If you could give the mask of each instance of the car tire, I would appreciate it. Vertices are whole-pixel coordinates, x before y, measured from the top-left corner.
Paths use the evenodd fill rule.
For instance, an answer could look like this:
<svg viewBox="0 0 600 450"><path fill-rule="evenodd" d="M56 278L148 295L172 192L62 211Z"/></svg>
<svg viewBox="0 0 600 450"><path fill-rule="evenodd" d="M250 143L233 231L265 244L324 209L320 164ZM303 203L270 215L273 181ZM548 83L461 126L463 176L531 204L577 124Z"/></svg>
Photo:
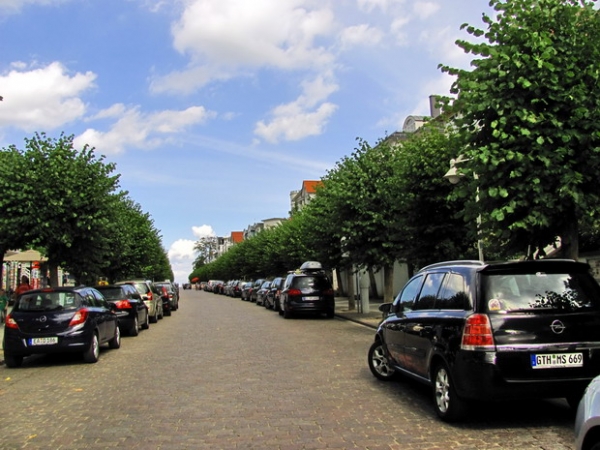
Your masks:
<svg viewBox="0 0 600 450"><path fill-rule="evenodd" d="M460 420L466 415L467 409L467 402L457 395L452 378L447 367L444 363L438 363L433 370L433 390L432 388L435 409L438 417L444 421L449 422Z"/></svg>
<svg viewBox="0 0 600 450"><path fill-rule="evenodd" d="M155 313L154 315L150 317L149 321L151 322L149 323L157 323L158 321L158 310L159 309L155 308Z"/></svg>
<svg viewBox="0 0 600 450"><path fill-rule="evenodd" d="M149 329L150 320L149 315L147 310L146 309L145 321L141 326L141 328L145 330Z"/></svg>
<svg viewBox="0 0 600 450"><path fill-rule="evenodd" d="M286 319L288 319L292 318L293 315L291 311L284 307L283 313L283 317Z"/></svg>
<svg viewBox="0 0 600 450"><path fill-rule="evenodd" d="M110 349L116 349L120 348L121 344L121 335L119 326L116 324L115 330L113 338L109 340L108 344Z"/></svg>
<svg viewBox="0 0 600 450"><path fill-rule="evenodd" d="M99 346L100 348L98 336L96 332L94 332L89 346L87 350L83 354L83 358L86 363L96 363L99 358Z"/></svg>
<svg viewBox="0 0 600 450"><path fill-rule="evenodd" d="M7 368L16 368L21 366L23 361L24 356L20 356L8 354L4 353L4 362Z"/></svg>
<svg viewBox="0 0 600 450"><path fill-rule="evenodd" d="M128 334L131 336L138 336L139 334L139 321L137 317L137 315L134 319L134 322L129 330Z"/></svg>
<svg viewBox="0 0 600 450"><path fill-rule="evenodd" d="M368 352L368 366L374 376L378 379L384 381L389 381L396 378L396 371L389 365L389 361L382 344L380 341L375 341L371 346Z"/></svg>
<svg viewBox="0 0 600 450"><path fill-rule="evenodd" d="M334 310L328 310L326 313L326 317L329 319L333 319L335 317L335 313Z"/></svg>
<svg viewBox="0 0 600 450"><path fill-rule="evenodd" d="M171 310L169 309L164 312L164 316L171 316Z"/></svg>

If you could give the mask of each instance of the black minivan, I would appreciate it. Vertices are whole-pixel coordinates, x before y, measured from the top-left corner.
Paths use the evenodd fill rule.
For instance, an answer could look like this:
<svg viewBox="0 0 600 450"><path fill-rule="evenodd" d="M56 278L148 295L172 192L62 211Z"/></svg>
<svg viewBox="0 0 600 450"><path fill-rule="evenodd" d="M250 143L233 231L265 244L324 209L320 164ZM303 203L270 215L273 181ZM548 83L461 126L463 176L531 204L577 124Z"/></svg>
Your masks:
<svg viewBox="0 0 600 450"><path fill-rule="evenodd" d="M384 316L368 354L368 364L375 377L386 381L402 373L432 386L435 410L442 420L451 421L461 419L465 414L470 400L507 400L519 398L565 398L575 407L585 387L600 371L600 287L592 276L588 265L570 260L548 259L487 264L477 261L457 261L433 264L422 269L410 279L393 303L381 305Z"/></svg>

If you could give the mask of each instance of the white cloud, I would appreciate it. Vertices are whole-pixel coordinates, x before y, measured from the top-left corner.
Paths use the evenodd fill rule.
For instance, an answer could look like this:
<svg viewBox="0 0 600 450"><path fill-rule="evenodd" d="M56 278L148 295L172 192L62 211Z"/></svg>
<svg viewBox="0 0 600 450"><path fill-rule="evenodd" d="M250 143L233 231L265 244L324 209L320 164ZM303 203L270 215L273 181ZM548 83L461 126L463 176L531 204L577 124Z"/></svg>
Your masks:
<svg viewBox="0 0 600 450"><path fill-rule="evenodd" d="M153 148L163 143L168 137L177 133L192 125L203 123L217 115L200 106L191 107L180 111L168 110L150 114L141 113L138 107L128 108L120 104L116 104L105 110L99 112L91 119L112 118L118 118L117 122L108 131L104 132L90 128L75 138L74 143L77 147L82 147L86 144L96 148L101 154L114 154L122 152L128 146L139 148Z"/></svg>
<svg viewBox="0 0 600 450"><path fill-rule="evenodd" d="M429 1L424 1L420 2L416 2L413 6L413 10L416 15L421 19L426 19L436 13L440 8L440 4L435 2Z"/></svg>
<svg viewBox="0 0 600 450"><path fill-rule="evenodd" d="M41 6L50 5L64 3L70 0L0 0L0 13L15 13L20 11L24 7L28 5L43 5Z"/></svg>
<svg viewBox="0 0 600 450"><path fill-rule="evenodd" d="M374 45L382 41L384 33L380 30L367 24L362 24L345 28L340 34L339 39L342 49L348 49L357 46L369 46Z"/></svg>
<svg viewBox="0 0 600 450"><path fill-rule="evenodd" d="M192 229L193 234L199 239L201 238L208 237L216 237L216 233L215 232L211 226L204 224L206 225L198 226L193 226Z"/></svg>
<svg viewBox="0 0 600 450"><path fill-rule="evenodd" d="M281 139L292 141L301 139L308 136L315 136L323 133L324 128L328 120L337 109L335 104L323 101L339 88L330 75L320 75L311 81L302 83L303 93L293 102L277 106L271 113L273 117L270 122L259 121L255 128L255 134L272 143L276 143Z"/></svg>
<svg viewBox="0 0 600 450"><path fill-rule="evenodd" d="M195 254L194 247L195 241L187 239L179 239L173 243L168 251L168 256L171 261L175 261L184 259L186 260L193 259Z"/></svg>
<svg viewBox="0 0 600 450"><path fill-rule="evenodd" d="M188 281L188 277L193 269L193 263L196 257L196 252L193 247L197 241L186 239L177 239L170 247L168 251L168 256L174 275L176 282L183 283ZM192 232L198 240L204 237L215 237L216 235L211 225L192 226Z"/></svg>
<svg viewBox="0 0 600 450"><path fill-rule="evenodd" d="M392 6L397 5L403 4L405 0L357 0L357 3L360 9L367 12L371 12L379 8L382 12L387 12Z"/></svg>
<svg viewBox="0 0 600 450"><path fill-rule="evenodd" d="M4 98L0 112L0 126L11 126L29 132L41 129L52 130L83 117L86 111L86 106L80 96L95 87L96 75L92 72L69 74L66 68L59 62L54 62L44 67L31 67L21 61L11 64L11 70L0 75L1 94Z"/></svg>
<svg viewBox="0 0 600 450"><path fill-rule="evenodd" d="M174 47L181 53L189 56L190 62L186 70L174 72L153 81L153 89L157 91L177 91L189 93L214 80L222 80L261 68L275 68L285 70L319 69L332 64L334 57L328 50L315 42L321 37L331 35L335 29L335 18L332 11L318 3L305 0L222 0L218 2L210 0L189 0L180 18L172 27Z"/></svg>

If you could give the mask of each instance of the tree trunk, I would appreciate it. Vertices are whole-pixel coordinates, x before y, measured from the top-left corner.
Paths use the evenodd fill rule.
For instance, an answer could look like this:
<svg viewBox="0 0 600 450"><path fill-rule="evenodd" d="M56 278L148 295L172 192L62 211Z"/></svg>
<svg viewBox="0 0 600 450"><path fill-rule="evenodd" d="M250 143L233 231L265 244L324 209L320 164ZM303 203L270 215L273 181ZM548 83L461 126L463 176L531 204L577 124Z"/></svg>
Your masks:
<svg viewBox="0 0 600 450"><path fill-rule="evenodd" d="M394 268L394 264L386 264L383 269L384 271L384 303L389 303L393 302L394 298L393 286Z"/></svg>
<svg viewBox="0 0 600 450"><path fill-rule="evenodd" d="M574 219L566 225L561 236L561 253L564 258L578 260L579 254L578 227L576 219Z"/></svg>
<svg viewBox="0 0 600 450"><path fill-rule="evenodd" d="M348 299L348 309L351 311L356 309L355 292L354 280L354 276L351 268L346 270L348 287L347 291Z"/></svg>
<svg viewBox="0 0 600 450"><path fill-rule="evenodd" d="M374 299L378 298L377 283L375 277L375 275L372 268L369 268L368 272L369 276L370 284L370 298Z"/></svg>
<svg viewBox="0 0 600 450"><path fill-rule="evenodd" d="M58 272L58 265L54 263L50 262L48 263L50 275L50 283L51 287L59 287Z"/></svg>

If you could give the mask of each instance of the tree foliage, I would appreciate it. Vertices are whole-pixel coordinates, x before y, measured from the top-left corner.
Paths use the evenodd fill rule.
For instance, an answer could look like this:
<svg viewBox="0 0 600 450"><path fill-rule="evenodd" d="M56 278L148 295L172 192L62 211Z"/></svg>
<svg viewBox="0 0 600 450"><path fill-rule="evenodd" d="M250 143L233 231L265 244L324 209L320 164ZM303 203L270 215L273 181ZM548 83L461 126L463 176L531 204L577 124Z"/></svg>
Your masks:
<svg viewBox="0 0 600 450"><path fill-rule="evenodd" d="M506 250L524 253L528 247L541 250L560 236L566 256L577 257L577 229L597 221L600 190L597 178L600 168L600 122L597 114L600 102L600 17L592 2L569 0L491 0L496 16L483 15L484 30L464 24L464 28L477 42L458 41L457 45L474 57L471 70L461 70L441 65L442 71L458 76L450 92L457 95L454 101L449 100L464 143L465 171L467 175L460 193L467 201L466 219L474 220L481 211L482 231L490 243L495 242Z"/></svg>
<svg viewBox="0 0 600 450"><path fill-rule="evenodd" d="M0 248L3 256L6 250L33 247L40 250L48 258L53 286L57 284L57 266L66 269L81 283L94 284L101 275L113 280L127 275L155 279L172 279L173 275L166 253L161 244L161 237L148 214L143 213L140 207L127 198L127 193L119 191L119 175L114 175L115 165L104 161L104 157L96 157L94 149L86 146L81 150L74 149L73 137L62 134L56 139L37 133L31 138L26 138L24 151L13 145L0 151L0 185L2 192L0 199Z"/></svg>

